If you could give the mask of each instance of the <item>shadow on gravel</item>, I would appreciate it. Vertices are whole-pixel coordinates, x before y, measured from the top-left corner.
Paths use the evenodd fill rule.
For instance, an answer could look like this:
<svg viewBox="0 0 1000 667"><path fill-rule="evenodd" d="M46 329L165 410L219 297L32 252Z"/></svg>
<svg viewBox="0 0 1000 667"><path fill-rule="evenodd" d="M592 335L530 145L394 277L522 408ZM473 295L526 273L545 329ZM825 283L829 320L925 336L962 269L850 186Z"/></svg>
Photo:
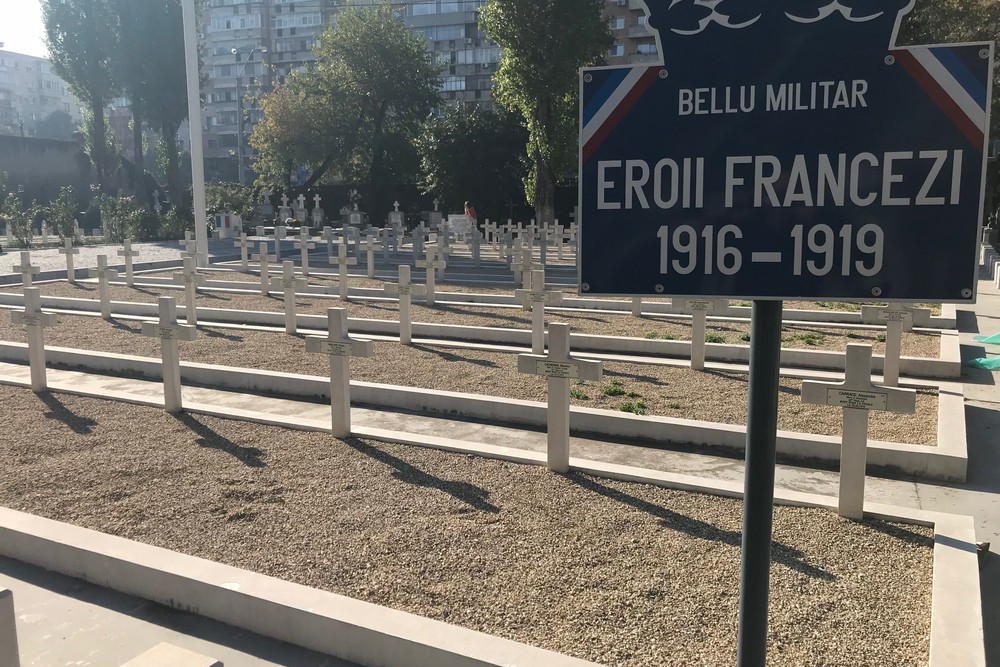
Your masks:
<svg viewBox="0 0 1000 667"><path fill-rule="evenodd" d="M42 414L45 418L61 422L77 434L88 435L92 433L92 427L97 425L96 421L92 419L78 415L70 410L54 395L46 391L37 394L38 398L48 407L49 411Z"/></svg>
<svg viewBox="0 0 1000 667"><path fill-rule="evenodd" d="M261 450L253 447L246 447L238 444L221 435L206 425L200 422L193 416L187 413L180 413L172 416L199 437L196 443L201 447L217 449L232 456L248 467L259 468L266 467Z"/></svg>
<svg viewBox="0 0 1000 667"><path fill-rule="evenodd" d="M232 342L243 342L244 338L241 336L230 334L221 333L220 331L205 327L199 325L198 330L209 338L221 339Z"/></svg>
<svg viewBox="0 0 1000 667"><path fill-rule="evenodd" d="M110 325L114 328L129 333L136 333L141 332L142 323L128 320L121 320L113 317L107 320Z"/></svg>
<svg viewBox="0 0 1000 667"><path fill-rule="evenodd" d="M425 472L403 460L355 438L347 438L342 441L353 449L394 469L392 476L400 481L417 486L436 489L445 493L479 511L495 514L500 513L500 508L488 502L489 491L469 483L445 480Z"/></svg>
<svg viewBox="0 0 1000 667"><path fill-rule="evenodd" d="M444 361L469 363L480 366L492 368L498 368L498 364L489 360L471 359L426 345L411 343L412 348L433 354L440 357Z"/></svg>
<svg viewBox="0 0 1000 667"><path fill-rule="evenodd" d="M587 490L651 515L659 520L662 527L681 532L697 538L718 542L737 548L742 546L742 532L721 529L711 524L694 519L609 487L584 474L571 472L565 477L571 482ZM772 545L772 560L784 565L793 570L814 578L831 581L837 579L834 575L822 569L804 562L802 552L776 541Z"/></svg>

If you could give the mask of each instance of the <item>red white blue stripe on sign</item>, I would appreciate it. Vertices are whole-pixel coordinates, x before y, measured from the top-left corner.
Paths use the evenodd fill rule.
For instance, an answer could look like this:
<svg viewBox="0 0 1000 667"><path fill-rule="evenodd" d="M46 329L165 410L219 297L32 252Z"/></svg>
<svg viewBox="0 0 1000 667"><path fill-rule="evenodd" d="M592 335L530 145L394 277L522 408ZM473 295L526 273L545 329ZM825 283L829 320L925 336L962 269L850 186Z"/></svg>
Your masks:
<svg viewBox="0 0 1000 667"><path fill-rule="evenodd" d="M981 151L984 144L984 134L983 129L986 125L987 109L986 89L950 47L919 47L891 51L897 63L914 79L941 110L967 138L977 151Z"/></svg>
<svg viewBox="0 0 1000 667"><path fill-rule="evenodd" d="M583 125L581 137L583 148L583 159L587 161L596 149L625 116L657 77L662 69L660 65L646 68L638 67L616 71L601 88L593 100L588 101L583 110Z"/></svg>

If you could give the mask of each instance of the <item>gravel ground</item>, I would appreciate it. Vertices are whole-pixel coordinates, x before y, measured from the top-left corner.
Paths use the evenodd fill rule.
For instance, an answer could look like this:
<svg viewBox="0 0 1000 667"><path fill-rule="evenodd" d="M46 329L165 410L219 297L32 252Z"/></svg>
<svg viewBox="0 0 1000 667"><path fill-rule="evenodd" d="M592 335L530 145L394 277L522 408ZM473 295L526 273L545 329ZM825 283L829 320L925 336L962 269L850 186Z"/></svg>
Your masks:
<svg viewBox="0 0 1000 667"><path fill-rule="evenodd" d="M35 395L24 389L0 387L0 400L7 408L6 433L32 432L32 439L0 439L0 504L437 619L602 663L619 667L716 666L735 663L741 509L739 501L573 474L561 477L543 469L417 448L293 431L193 415L169 416L160 410L65 395ZM768 664L777 667L874 667L927 664L933 556L931 530L876 521L851 522L826 511L779 507L775 508Z"/></svg>
<svg viewBox="0 0 1000 667"><path fill-rule="evenodd" d="M574 332L605 335L676 340L691 340L691 321L662 316L635 318L629 314L560 311L547 314L547 321L569 322ZM473 326L530 329L531 313L518 308L437 304L433 309L415 303L410 309L413 322L446 323ZM873 329L853 329L787 324L783 327L783 348L845 350L848 343L872 344L874 354L884 354L884 333ZM284 307L279 291L271 298L209 291L199 295L199 306L245 310L282 312ZM749 340L749 323L708 321L706 337L712 342L746 345ZM902 352L905 356L936 357L940 356L940 335L918 331L903 334ZM349 315L354 318L398 320L398 305L392 302L348 302ZM112 300L154 302L157 295L165 294L177 297L179 307L184 296L177 290L147 289L112 286ZM73 284L59 282L40 285L44 295L96 299L96 285L83 283ZM345 306L336 298L300 297L296 305L299 313L324 314L328 308ZM4 291L21 292L20 288L8 288Z"/></svg>
<svg viewBox="0 0 1000 667"><path fill-rule="evenodd" d="M605 378L600 382L583 382L573 385L573 405L613 410L628 408L639 413L731 424L746 423L746 374L713 371L697 372L685 368L605 362ZM542 377L517 373L516 354L416 345L405 347L393 342L375 342L375 356L351 360L352 379L435 390L467 392L506 398L545 401L548 383ZM306 353L304 339L275 333L203 327L198 340L181 343L181 359L237 367L325 376L329 366L316 355ZM47 345L159 358L159 340L142 336L140 321L118 320L110 323L93 316L60 316L60 324L45 331ZM918 393L916 415L871 412L870 437L878 440L935 446L937 441L937 390L922 390ZM840 409L800 403L801 381L782 377L779 398L779 429L832 436L841 434L842 416ZM9 317L0 317L0 340L25 342L24 330L11 324Z"/></svg>

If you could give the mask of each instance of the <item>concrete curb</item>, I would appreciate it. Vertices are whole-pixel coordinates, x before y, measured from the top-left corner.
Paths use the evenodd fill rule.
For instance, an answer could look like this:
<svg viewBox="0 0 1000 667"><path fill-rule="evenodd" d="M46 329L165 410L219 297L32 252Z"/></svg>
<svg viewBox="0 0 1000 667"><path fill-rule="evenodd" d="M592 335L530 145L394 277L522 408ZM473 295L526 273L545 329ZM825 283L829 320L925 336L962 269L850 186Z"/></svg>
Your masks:
<svg viewBox="0 0 1000 667"><path fill-rule="evenodd" d="M571 348L577 352L599 352L681 358L691 358L691 343L687 341L672 341L572 333ZM494 328L414 322L412 326L413 335L420 337L473 342L531 346L531 331L527 329ZM900 373L905 376L935 379L956 379L962 376L958 332L942 331L940 335L940 354L938 358L902 356L900 360ZM244 311L198 307L198 321L205 326L211 323L238 324L284 328L284 314L279 312ZM794 349L781 349L781 365L790 367L824 370L845 370L845 354L837 351ZM749 364L749 346L708 343L706 347L706 360L723 363ZM92 313L99 312L100 304L95 300L42 296L41 303L46 310ZM353 334L399 335L399 322L391 320L372 320L351 318L348 323ZM111 301L113 314L141 317L157 318L156 303L117 302ZM296 318L297 326L306 329L324 330L327 325L325 316L299 314ZM23 306L23 296L19 294L0 294L0 306ZM884 355L872 355L873 370L880 373L883 368ZM182 288L174 283L164 283L165 287ZM340 302L332 301L331 307Z"/></svg>
<svg viewBox="0 0 1000 667"><path fill-rule="evenodd" d="M351 381L352 403L380 408L463 417L543 429L547 423L545 403L471 394ZM938 443L936 447L869 440L868 462L870 469L888 468L930 479L965 481L968 459L965 435L965 417L962 385L946 383L939 386L938 416ZM745 426L650 416L640 416L606 410L572 407L571 427L575 433L652 442L669 442L724 448L741 452L745 446ZM233 391L259 393L319 402L329 401L329 379L322 377L182 362L181 367L182 380L185 384ZM160 360L156 359L107 353L99 353L56 347L46 347L47 363L52 367L157 380L161 379ZM840 441L838 437L779 431L777 445L778 453L796 459L840 461ZM27 364L27 345L0 341L0 361Z"/></svg>
<svg viewBox="0 0 1000 667"><path fill-rule="evenodd" d="M0 551L1 555L96 584L353 662L374 667L589 667L596 664L460 627L137 542L0 507Z"/></svg>

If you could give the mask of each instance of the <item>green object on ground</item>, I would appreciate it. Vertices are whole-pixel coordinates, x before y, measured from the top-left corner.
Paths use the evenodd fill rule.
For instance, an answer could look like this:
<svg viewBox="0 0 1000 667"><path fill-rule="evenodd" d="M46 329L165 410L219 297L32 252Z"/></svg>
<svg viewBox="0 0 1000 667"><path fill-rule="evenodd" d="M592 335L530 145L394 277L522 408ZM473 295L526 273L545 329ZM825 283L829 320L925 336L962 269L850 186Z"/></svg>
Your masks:
<svg viewBox="0 0 1000 667"><path fill-rule="evenodd" d="M974 338L975 341L984 343L993 344L1000 344L1000 332L991 336L978 336Z"/></svg>
<svg viewBox="0 0 1000 667"><path fill-rule="evenodd" d="M996 357L992 358L979 358L968 361L966 365L970 367L991 370L1000 370L1000 357Z"/></svg>

